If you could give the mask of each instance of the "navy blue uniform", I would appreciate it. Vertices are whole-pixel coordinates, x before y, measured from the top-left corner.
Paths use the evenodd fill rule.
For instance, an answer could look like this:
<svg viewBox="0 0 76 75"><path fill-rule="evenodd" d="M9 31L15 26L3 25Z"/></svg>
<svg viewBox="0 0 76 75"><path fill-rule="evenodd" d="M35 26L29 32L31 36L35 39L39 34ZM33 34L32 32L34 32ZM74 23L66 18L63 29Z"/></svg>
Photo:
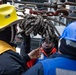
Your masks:
<svg viewBox="0 0 76 75"><path fill-rule="evenodd" d="M30 59L28 55L23 56L25 60L22 59L19 54L14 51L16 51L15 47L14 47L11 45L1 40L0 41L0 75L19 75L23 74L26 70L25 65L25 61L28 61Z"/></svg>
<svg viewBox="0 0 76 75"><path fill-rule="evenodd" d="M24 65L22 64L24 64L22 59L21 58L18 53L12 52L14 51L8 50L10 51L4 52L4 53L0 55L0 75L21 75L21 72L22 74L25 70Z"/></svg>
<svg viewBox="0 0 76 75"><path fill-rule="evenodd" d="M76 60L74 60L68 57L69 56L64 56L58 55L58 57L51 59L47 59L43 61L42 61L35 65L23 74L24 75L67 75L68 72L69 75L71 75L73 72L74 74L75 75L76 75L76 71L75 73L76 69ZM65 64L65 62L66 62L66 63ZM69 74L69 73L70 73L71 74Z"/></svg>

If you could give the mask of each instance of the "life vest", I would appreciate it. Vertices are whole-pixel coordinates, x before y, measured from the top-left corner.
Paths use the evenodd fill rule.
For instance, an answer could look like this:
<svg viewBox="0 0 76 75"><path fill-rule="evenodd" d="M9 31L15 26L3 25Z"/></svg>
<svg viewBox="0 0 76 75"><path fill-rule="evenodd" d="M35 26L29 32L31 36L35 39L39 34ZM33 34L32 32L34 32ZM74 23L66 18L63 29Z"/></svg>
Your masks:
<svg viewBox="0 0 76 75"><path fill-rule="evenodd" d="M16 52L16 48L14 47L13 47L7 43L1 40L0 41L0 54L1 54L9 50L11 50L15 52Z"/></svg>

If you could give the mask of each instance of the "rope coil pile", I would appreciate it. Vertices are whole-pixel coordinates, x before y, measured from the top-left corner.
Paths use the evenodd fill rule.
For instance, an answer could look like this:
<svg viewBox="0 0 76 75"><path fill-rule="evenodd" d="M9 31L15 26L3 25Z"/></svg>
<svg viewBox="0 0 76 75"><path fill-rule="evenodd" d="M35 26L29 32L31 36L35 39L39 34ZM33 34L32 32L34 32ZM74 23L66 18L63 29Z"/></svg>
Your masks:
<svg viewBox="0 0 76 75"><path fill-rule="evenodd" d="M26 35L30 35L31 33L35 35L34 36L38 34L45 38L46 37L48 36L50 38L54 38L52 39L57 38L59 37L56 35L56 29L55 31L56 28L55 27L50 20L42 18L44 17L40 15L36 15L36 16L28 14L29 15L25 15L24 22L23 20L22 24L20 24L21 29L22 28Z"/></svg>

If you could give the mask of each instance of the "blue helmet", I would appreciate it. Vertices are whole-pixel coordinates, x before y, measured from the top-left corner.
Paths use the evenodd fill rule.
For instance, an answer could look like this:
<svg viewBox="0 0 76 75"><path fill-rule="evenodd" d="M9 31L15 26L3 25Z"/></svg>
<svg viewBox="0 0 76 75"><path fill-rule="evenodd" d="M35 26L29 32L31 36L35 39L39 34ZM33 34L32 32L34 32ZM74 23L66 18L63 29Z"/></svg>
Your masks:
<svg viewBox="0 0 76 75"><path fill-rule="evenodd" d="M69 40L76 41L76 21L71 23L64 29L64 30L61 37L60 38L68 39Z"/></svg>

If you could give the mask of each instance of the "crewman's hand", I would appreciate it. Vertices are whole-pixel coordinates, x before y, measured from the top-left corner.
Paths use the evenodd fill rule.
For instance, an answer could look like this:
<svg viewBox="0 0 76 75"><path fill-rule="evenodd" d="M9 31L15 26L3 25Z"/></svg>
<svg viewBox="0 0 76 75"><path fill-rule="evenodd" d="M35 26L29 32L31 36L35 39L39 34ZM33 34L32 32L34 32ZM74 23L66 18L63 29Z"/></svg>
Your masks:
<svg viewBox="0 0 76 75"><path fill-rule="evenodd" d="M41 48L39 48L32 50L29 54L28 52L28 56L31 58L29 59L36 59L40 57L40 53L41 53L39 49Z"/></svg>

